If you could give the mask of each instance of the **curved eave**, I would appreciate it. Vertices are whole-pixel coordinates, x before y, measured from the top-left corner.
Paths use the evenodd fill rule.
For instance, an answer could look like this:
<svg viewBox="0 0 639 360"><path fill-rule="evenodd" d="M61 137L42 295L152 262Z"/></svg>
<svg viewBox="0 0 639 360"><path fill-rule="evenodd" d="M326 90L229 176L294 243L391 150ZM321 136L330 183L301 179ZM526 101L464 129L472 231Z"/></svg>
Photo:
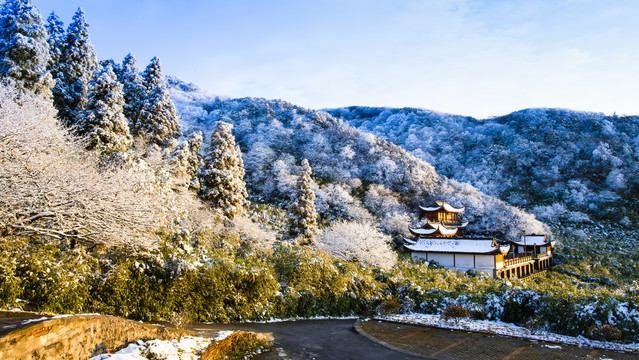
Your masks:
<svg viewBox="0 0 639 360"><path fill-rule="evenodd" d="M457 228L449 228L445 226L440 224L438 228L438 231L443 235L447 235L451 236L456 234L458 230Z"/></svg>
<svg viewBox="0 0 639 360"><path fill-rule="evenodd" d="M443 204L433 207L427 207L419 206L420 209L426 212L435 212L443 209L448 212L453 213L461 213L465 211L465 207L460 208L456 208L447 203L443 203Z"/></svg>
<svg viewBox="0 0 639 360"><path fill-rule="evenodd" d="M408 238L403 238L405 244L413 245L416 244L416 241Z"/></svg>
<svg viewBox="0 0 639 360"><path fill-rule="evenodd" d="M437 228L429 229L417 228L419 229L409 228L409 231L415 235L431 235L437 232Z"/></svg>
<svg viewBox="0 0 639 360"><path fill-rule="evenodd" d="M506 255L510 250L510 245L506 245L504 246L499 246L498 250L502 255Z"/></svg>

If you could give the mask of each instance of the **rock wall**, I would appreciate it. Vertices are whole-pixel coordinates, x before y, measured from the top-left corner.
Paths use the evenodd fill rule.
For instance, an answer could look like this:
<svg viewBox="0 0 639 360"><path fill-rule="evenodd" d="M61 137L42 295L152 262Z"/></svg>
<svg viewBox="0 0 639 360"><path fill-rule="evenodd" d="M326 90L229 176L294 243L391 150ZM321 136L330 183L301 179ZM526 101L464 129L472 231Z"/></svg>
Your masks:
<svg viewBox="0 0 639 360"><path fill-rule="evenodd" d="M127 320L113 316L97 315L80 315L54 318L23 327L0 338L0 359L6 360L41 359L85 359L140 339L152 339L156 338L164 340L195 334L190 331L166 328L159 325L153 325Z"/></svg>

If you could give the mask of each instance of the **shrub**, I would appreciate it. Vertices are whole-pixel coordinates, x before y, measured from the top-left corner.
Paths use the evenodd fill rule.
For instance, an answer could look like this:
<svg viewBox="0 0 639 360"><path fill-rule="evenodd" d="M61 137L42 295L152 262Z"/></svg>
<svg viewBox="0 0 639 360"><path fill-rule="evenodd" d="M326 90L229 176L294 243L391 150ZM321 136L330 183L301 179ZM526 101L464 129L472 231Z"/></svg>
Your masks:
<svg viewBox="0 0 639 360"><path fill-rule="evenodd" d="M90 284L97 267L97 262L81 249L66 250L53 244L44 245L36 243L29 243L25 246L27 252L18 258L16 269L16 276L22 280L22 292L21 297L35 306L37 310L58 313L76 313L88 310L88 304L90 297Z"/></svg>
<svg viewBox="0 0 639 360"><path fill-rule="evenodd" d="M603 341L619 341L622 337L622 332L617 327L607 324L603 325L595 325L588 329L587 333L587 337L591 339Z"/></svg>
<svg viewBox="0 0 639 360"><path fill-rule="evenodd" d="M381 316L383 316L397 313L400 309L401 308L401 304L394 298L390 298L383 301L378 305L377 309L377 313Z"/></svg>
<svg viewBox="0 0 639 360"><path fill-rule="evenodd" d="M200 359L205 360L226 360L245 359L250 356L260 352L264 349L270 346L269 342L257 334L248 332L238 331L222 340L214 342L201 355Z"/></svg>
<svg viewBox="0 0 639 360"><path fill-rule="evenodd" d="M15 302L20 296L22 292L22 280L15 274L17 263L17 257L20 252L20 245L23 241L16 239L0 238L0 253L4 255L0 257L0 308L11 308L15 306Z"/></svg>
<svg viewBox="0 0 639 360"><path fill-rule="evenodd" d="M442 318L447 321L452 319L454 322L458 322L462 318L466 318L470 316L470 311L465 308L459 305L450 304L452 305L447 306L445 310L444 310L442 314Z"/></svg>

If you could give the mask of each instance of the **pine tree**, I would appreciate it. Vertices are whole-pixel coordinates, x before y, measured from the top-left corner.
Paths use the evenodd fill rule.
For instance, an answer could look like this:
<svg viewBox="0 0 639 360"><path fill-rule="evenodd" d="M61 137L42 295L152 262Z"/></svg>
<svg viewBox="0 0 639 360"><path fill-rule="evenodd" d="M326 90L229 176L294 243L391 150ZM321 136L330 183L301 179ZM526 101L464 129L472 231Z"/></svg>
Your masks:
<svg viewBox="0 0 639 360"><path fill-rule="evenodd" d="M130 53L127 54L122 63L118 75L118 79L123 85L125 103L124 108L124 114L128 121L133 132L136 127L140 112L144 102L145 95L145 91L139 71L135 65L136 61L133 55Z"/></svg>
<svg viewBox="0 0 639 360"><path fill-rule="evenodd" d="M64 38L58 69L55 74L56 78L56 84L53 90L54 104L58 110L59 118L68 126L76 126L81 121L88 98L91 80L98 66L98 61L93 46L90 41L88 29L83 10L79 8L75 14Z"/></svg>
<svg viewBox="0 0 639 360"><path fill-rule="evenodd" d="M203 160L203 166L200 177L201 188L200 193L201 198L211 204L212 208L221 209L224 215L231 218L244 213L247 195L246 186L244 180L244 167L240 148L236 145L232 132L233 125L218 120L211 134L210 144Z"/></svg>
<svg viewBox="0 0 639 360"><path fill-rule="evenodd" d="M180 143L172 152L170 158L174 164L174 169L172 172L175 179L183 179L181 184L179 185L190 190L197 191L200 189L200 184L198 176L198 170L200 169L201 159L199 151L203 142L202 132L195 132L190 134L188 140Z"/></svg>
<svg viewBox="0 0 639 360"><path fill-rule="evenodd" d="M122 86L118 81L112 67L108 65L99 70L91 83L92 87L87 104L83 121L79 129L81 134L85 135L89 138L88 150L100 150L103 161L114 162L121 164L127 161L128 153L133 141L129 131L128 124L123 114L124 100Z"/></svg>
<svg viewBox="0 0 639 360"><path fill-rule="evenodd" d="M179 124L179 116L169 95L165 82L162 81L161 68L158 58L154 58L146 69L143 75L143 85L147 91L134 131L135 135L145 137L150 143L154 143L161 147L166 147L170 144L172 140L179 138L181 134L181 128Z"/></svg>
<svg viewBox="0 0 639 360"><path fill-rule="evenodd" d="M154 90L157 86L161 84L163 79L161 66L159 58L155 57L151 59L149 65L145 69L142 75L142 83L145 90L146 94L148 94Z"/></svg>
<svg viewBox="0 0 639 360"><path fill-rule="evenodd" d="M47 31L39 11L32 4L30 0L7 0L0 9L0 77L13 82L18 89L27 90L48 98L51 96L51 90L53 83L51 75L47 69L50 60L49 47L47 40Z"/></svg>
<svg viewBox="0 0 639 360"><path fill-rule="evenodd" d="M52 72L56 72L62 53L62 48L65 34L64 29L64 24L54 12L52 12L47 19L47 23L45 26L48 33L48 40L50 59L48 69ZM54 78L57 76L52 74Z"/></svg>
<svg viewBox="0 0 639 360"><path fill-rule="evenodd" d="M302 162L297 183L295 197L289 207L289 235L294 238L298 238L300 245L311 245L315 243L315 237L317 230L317 219L318 215L314 204L315 194L312 188L312 181L311 177L312 171L307 159L304 159Z"/></svg>

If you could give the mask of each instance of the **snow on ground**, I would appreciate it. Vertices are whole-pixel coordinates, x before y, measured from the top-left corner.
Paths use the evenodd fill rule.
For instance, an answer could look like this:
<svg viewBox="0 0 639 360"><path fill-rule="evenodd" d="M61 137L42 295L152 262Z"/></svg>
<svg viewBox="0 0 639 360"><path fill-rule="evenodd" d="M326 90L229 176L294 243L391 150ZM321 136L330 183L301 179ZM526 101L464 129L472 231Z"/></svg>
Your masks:
<svg viewBox="0 0 639 360"><path fill-rule="evenodd" d="M141 340L131 344L113 354L103 354L91 358L88 360L138 360L155 359L178 360L195 360L200 358L200 354L214 341L222 340L235 332L233 331L222 331L214 338L210 338L194 337L190 336L167 341L154 339L146 341Z"/></svg>
<svg viewBox="0 0 639 360"><path fill-rule="evenodd" d="M441 328L481 332L514 337L555 343L572 345L618 351L628 351L635 352L639 351L639 343L627 344L592 340L581 336L575 337L563 335L542 331L532 332L528 329L511 324L497 321L462 319L455 321L445 321L439 315L417 314L398 314L377 318L383 320L436 327Z"/></svg>

